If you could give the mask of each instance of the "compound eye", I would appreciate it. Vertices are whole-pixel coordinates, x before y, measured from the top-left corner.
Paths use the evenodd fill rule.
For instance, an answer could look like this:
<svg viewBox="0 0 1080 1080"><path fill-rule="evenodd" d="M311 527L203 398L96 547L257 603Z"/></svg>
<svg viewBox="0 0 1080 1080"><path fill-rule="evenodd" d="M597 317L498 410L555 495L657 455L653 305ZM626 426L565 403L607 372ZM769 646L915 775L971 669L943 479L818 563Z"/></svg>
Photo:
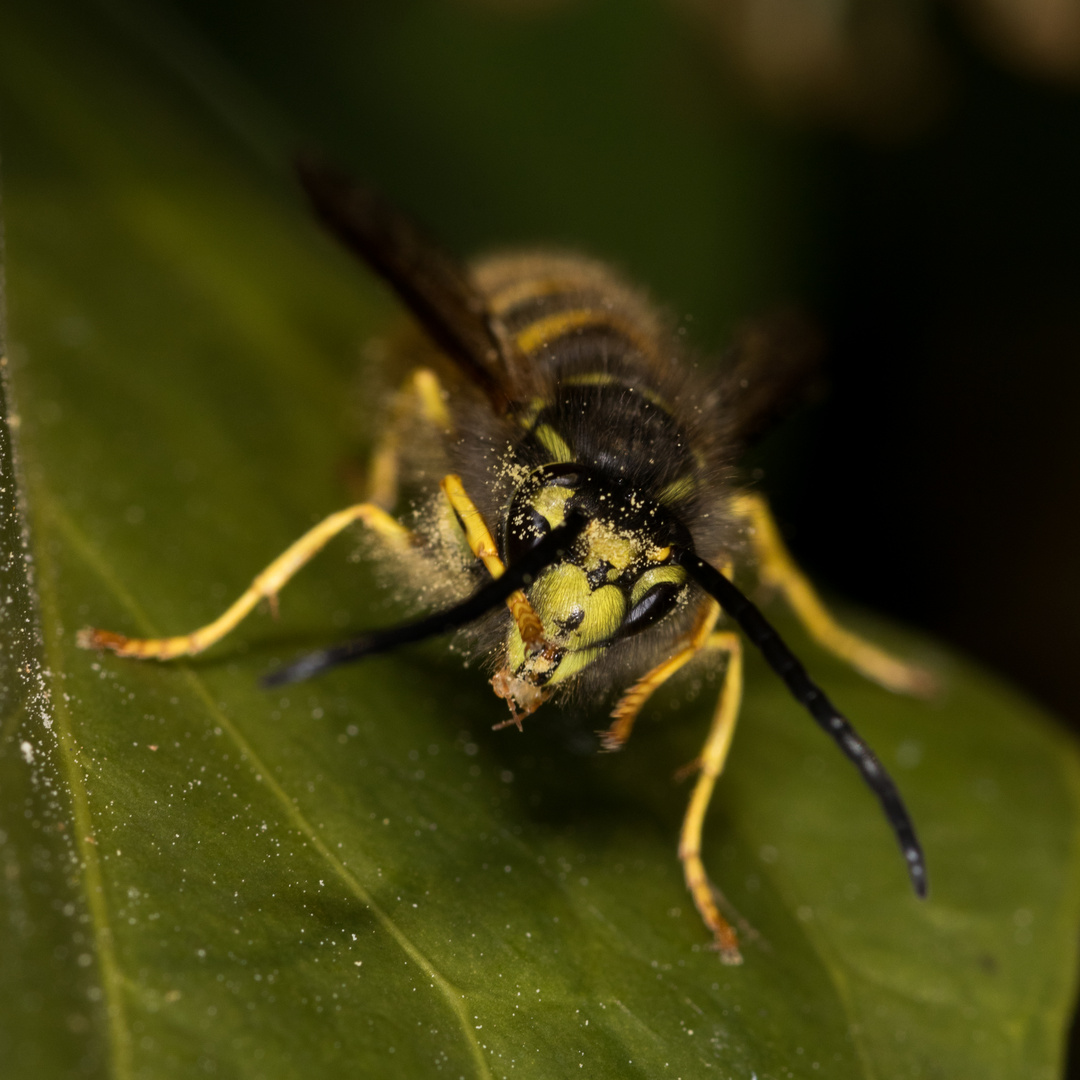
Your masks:
<svg viewBox="0 0 1080 1080"><path fill-rule="evenodd" d="M565 466L550 466L538 471L519 488L511 501L504 534L505 553L508 563L512 565L529 552L557 526L565 521L568 501L574 498L578 474L577 470L568 471ZM560 475L552 478L547 475L556 469L560 469Z"/></svg>
<svg viewBox="0 0 1080 1080"><path fill-rule="evenodd" d="M513 565L536 546L551 530L550 523L532 505L526 504L513 507L508 522L506 536L506 556L508 564Z"/></svg>
<svg viewBox="0 0 1080 1080"><path fill-rule="evenodd" d="M635 634L653 625L670 612L675 605L681 586L669 581L661 581L650 588L634 605L624 620L621 630L624 635Z"/></svg>

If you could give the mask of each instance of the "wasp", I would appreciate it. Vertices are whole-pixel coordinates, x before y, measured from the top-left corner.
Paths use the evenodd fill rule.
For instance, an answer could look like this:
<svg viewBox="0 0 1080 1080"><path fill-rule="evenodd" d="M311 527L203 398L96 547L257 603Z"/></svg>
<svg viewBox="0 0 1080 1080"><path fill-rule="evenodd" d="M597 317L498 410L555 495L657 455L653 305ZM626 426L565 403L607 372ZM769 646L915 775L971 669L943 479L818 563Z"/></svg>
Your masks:
<svg viewBox="0 0 1080 1080"><path fill-rule="evenodd" d="M764 498L736 482L735 459L801 377L798 362L767 360L768 348L744 348L716 378L699 375L676 334L648 300L605 265L579 256L540 252L496 256L463 267L372 191L325 165L308 161L298 167L302 185L322 223L394 290L420 326L434 361L410 372L369 467L369 497L322 520L265 568L237 601L212 623L182 636L143 640L89 627L79 633L79 645L129 657L165 660L200 652L222 639L262 600L275 605L280 588L334 536L359 522L386 552L449 584L439 610L417 621L364 635L301 657L263 679L270 686L307 678L336 665L458 629L490 657L493 689L508 704L511 716L494 727L517 726L553 696L619 694L600 743L609 752L623 747L649 698L685 665L704 657L723 664L723 681L681 831L679 851L687 886L724 963L741 963L737 935L701 859L705 814L732 741L742 695L744 638L757 648L798 701L850 759L879 801L901 849L915 893L927 895L924 854L899 792L878 758L814 681L755 604L733 582L735 567L754 566L760 582L782 596L814 639L871 679L896 692L925 693L930 676L838 626L787 552ZM391 516L410 481L420 488L412 517Z"/></svg>

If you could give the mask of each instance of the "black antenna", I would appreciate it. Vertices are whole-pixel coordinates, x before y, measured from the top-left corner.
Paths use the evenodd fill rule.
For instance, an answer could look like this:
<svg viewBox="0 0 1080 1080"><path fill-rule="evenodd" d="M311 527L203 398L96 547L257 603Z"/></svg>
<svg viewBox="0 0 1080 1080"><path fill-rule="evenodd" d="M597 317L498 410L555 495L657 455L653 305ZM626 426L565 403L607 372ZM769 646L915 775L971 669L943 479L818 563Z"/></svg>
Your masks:
<svg viewBox="0 0 1080 1080"><path fill-rule="evenodd" d="M921 898L926 897L928 884L924 855L912 822L894 783L874 753L818 686L810 678L804 667L755 605L723 574L691 552L679 549L672 556L740 627L787 686L797 701L806 707L816 721L834 740L853 763L879 800L904 856L914 891Z"/></svg>
<svg viewBox="0 0 1080 1080"><path fill-rule="evenodd" d="M365 634L326 649L310 653L272 672L261 680L261 686L268 688L303 680L334 666L446 633L475 620L508 598L511 593L532 583L538 573L561 558L580 534L589 520L586 514L572 509L563 524L557 527L499 577L488 582L460 604L412 623Z"/></svg>

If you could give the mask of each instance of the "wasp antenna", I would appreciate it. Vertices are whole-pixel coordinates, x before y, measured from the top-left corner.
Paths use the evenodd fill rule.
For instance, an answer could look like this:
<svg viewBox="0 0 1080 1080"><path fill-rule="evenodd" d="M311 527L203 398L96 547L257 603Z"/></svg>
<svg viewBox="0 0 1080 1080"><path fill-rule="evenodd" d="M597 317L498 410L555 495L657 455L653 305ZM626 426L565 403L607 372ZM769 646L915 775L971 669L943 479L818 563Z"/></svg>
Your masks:
<svg viewBox="0 0 1080 1080"><path fill-rule="evenodd" d="M741 628L793 694L854 764L877 797L901 848L915 893L921 898L926 897L928 885L924 854L910 817L895 784L877 757L853 727L809 676L805 668L756 606L722 573L690 551L681 550L674 553L674 558Z"/></svg>
<svg viewBox="0 0 1080 1080"><path fill-rule="evenodd" d="M264 689L301 681L332 667L449 632L473 621L506 600L514 591L530 585L540 571L562 558L587 524L589 517L580 511L570 510L563 524L555 528L532 549L507 568L501 576L491 580L460 604L412 623L364 634L326 649L308 654L270 673L260 681Z"/></svg>

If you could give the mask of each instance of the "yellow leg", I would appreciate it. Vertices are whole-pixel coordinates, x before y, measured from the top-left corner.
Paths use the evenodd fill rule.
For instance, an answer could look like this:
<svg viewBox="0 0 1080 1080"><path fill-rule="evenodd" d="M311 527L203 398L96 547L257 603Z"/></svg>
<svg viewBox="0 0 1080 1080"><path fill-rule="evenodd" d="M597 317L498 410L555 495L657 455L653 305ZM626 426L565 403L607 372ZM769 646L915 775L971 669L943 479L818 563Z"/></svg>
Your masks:
<svg viewBox="0 0 1080 1080"><path fill-rule="evenodd" d="M685 645L666 660L648 672L624 693L611 713L613 723L604 731L599 733L603 750L615 751L621 748L629 738L636 718L648 700L659 687L698 654L716 623L720 613L719 605L710 600L703 604Z"/></svg>
<svg viewBox="0 0 1080 1080"><path fill-rule="evenodd" d="M399 471L398 461L403 427L409 416L418 414L435 427L450 429L451 421L441 385L432 371L422 368L414 371L398 394L390 422L372 458L369 500L330 515L289 547L256 577L249 588L215 621L188 634L162 639L139 639L104 630L84 627L77 635L77 645L89 649L109 649L124 657L165 660L198 653L225 637L264 598L276 607L277 593L328 541L354 522L361 521L388 545L400 547L415 542L415 536L386 512L396 503Z"/></svg>
<svg viewBox="0 0 1080 1080"><path fill-rule="evenodd" d="M441 481L441 487L451 506L461 522L470 548L474 555L481 560L492 578L499 578L505 572L505 567L498 554L495 543L481 513L466 493L459 476L450 473ZM517 590L508 597L506 602L527 650L535 652L544 645L544 637L542 625L523 590Z"/></svg>
<svg viewBox="0 0 1080 1080"><path fill-rule="evenodd" d="M129 638L114 632L86 627L77 634L77 645L87 649L109 649L124 657L165 660L201 652L224 637L264 598L273 602L281 588L328 542L355 521L361 521L387 542L396 545L410 543L413 535L382 509L370 503L362 503L331 514L290 546L260 573L245 592L216 620L188 634L168 638L152 639Z"/></svg>
<svg viewBox="0 0 1080 1080"><path fill-rule="evenodd" d="M681 830L679 852L688 889L703 920L714 936L714 944L723 963L733 965L742 963L735 930L720 912L717 902L720 894L708 877L701 859L701 839L704 820L716 782L722 772L731 744L742 698L742 651L740 639L734 632L713 632L701 647L727 652L728 660L723 686L708 736L697 763L698 774Z"/></svg>
<svg viewBox="0 0 1080 1080"><path fill-rule="evenodd" d="M629 736L636 717L653 693L688 662L707 650L724 651L728 657L727 668L708 737L700 755L686 771L698 774L681 830L679 852L688 889L703 920L714 937L714 945L724 963L734 965L742 962L735 930L718 909L720 893L708 878L701 857L701 841L704 819L718 778L722 771L730 748L741 703L743 679L741 641L735 632L714 630L721 609L713 600L703 604L683 647L640 679L625 693L613 711L614 723L600 736L605 750L618 750Z"/></svg>
<svg viewBox="0 0 1080 1080"><path fill-rule="evenodd" d="M937 680L924 669L898 659L840 626L833 618L788 552L765 500L755 494L744 493L733 500L734 513L748 522L762 582L779 589L809 633L821 646L847 662L866 677L893 691L923 696L933 694Z"/></svg>
<svg viewBox="0 0 1080 1080"><path fill-rule="evenodd" d="M703 920L714 937L714 944L725 964L740 964L741 959L735 930L720 912L717 900L720 894L707 876L701 857L701 840L704 820L717 779L721 773L730 748L742 697L742 649L738 634L728 631L713 631L721 609L712 600L703 605L685 645L668 660L651 670L623 695L613 712L614 722L601 736L605 750L618 749L627 739L638 713L654 692L688 662L707 649L728 653L727 669L708 737L700 755L687 770L698 774L681 830L679 852L688 889Z"/></svg>
<svg viewBox="0 0 1080 1080"><path fill-rule="evenodd" d="M414 371L396 396L388 425L372 457L369 470L368 501L389 510L396 505L399 481L399 461L403 430L408 419L418 414L432 426L445 431L451 428L451 418L444 399L445 395L436 375L430 369L420 368Z"/></svg>

